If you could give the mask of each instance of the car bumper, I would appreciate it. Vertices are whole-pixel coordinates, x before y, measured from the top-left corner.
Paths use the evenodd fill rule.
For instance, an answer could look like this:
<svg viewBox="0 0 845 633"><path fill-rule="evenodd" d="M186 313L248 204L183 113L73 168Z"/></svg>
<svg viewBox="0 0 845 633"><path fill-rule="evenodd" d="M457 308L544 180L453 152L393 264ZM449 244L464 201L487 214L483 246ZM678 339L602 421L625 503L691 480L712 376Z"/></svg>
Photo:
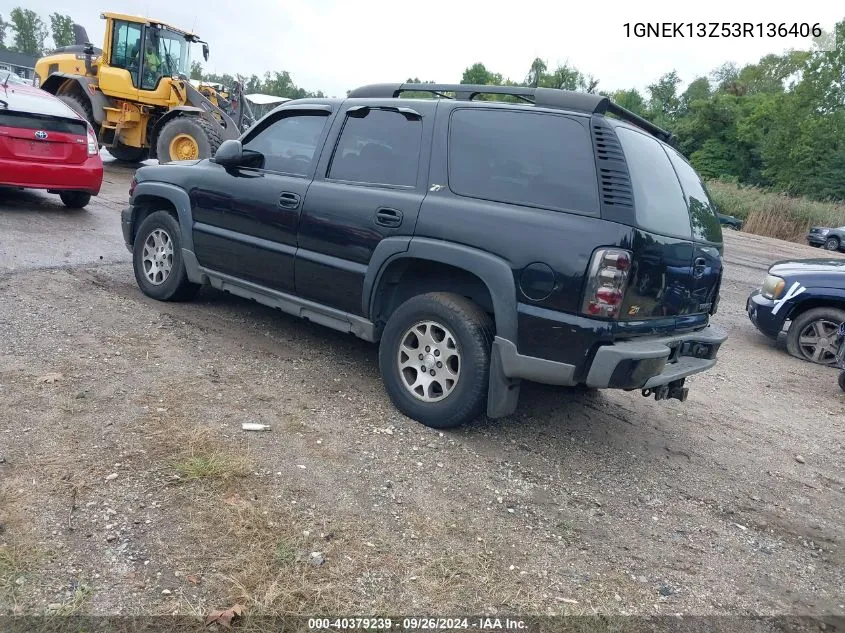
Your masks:
<svg viewBox="0 0 845 633"><path fill-rule="evenodd" d="M715 365L718 349L728 336L725 331L713 325L709 325L700 330L664 336L644 337L602 345L598 348L588 366L584 383L592 388L651 389L705 371ZM496 343L503 373L507 378L520 378L542 383L560 385L573 385L582 382L576 379L576 367L570 364L519 354L515 345L497 336Z"/></svg>
<svg viewBox="0 0 845 633"><path fill-rule="evenodd" d="M822 246L825 242L826 237L818 236L808 236L807 239L808 244L812 246Z"/></svg>
<svg viewBox="0 0 845 633"><path fill-rule="evenodd" d="M101 188L103 177L103 166L101 158L97 155L88 158L84 163L76 164L63 164L59 165L46 163L25 162L20 160L0 159L0 185L6 186L60 191L69 190L84 191L93 195L97 195Z"/></svg>
<svg viewBox="0 0 845 633"><path fill-rule="evenodd" d="M748 298L746 304L746 311L750 320L760 332L771 337L776 338L784 327L785 316L788 310L784 309L773 312L775 305L774 301L763 297L759 290L755 290Z"/></svg>

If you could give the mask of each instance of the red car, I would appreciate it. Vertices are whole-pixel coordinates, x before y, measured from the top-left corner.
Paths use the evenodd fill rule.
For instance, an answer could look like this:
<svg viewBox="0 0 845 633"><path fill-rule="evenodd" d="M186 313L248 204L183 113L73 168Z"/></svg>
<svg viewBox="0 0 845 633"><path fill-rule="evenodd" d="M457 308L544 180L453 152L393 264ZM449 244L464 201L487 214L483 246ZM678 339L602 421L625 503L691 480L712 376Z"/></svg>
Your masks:
<svg viewBox="0 0 845 633"><path fill-rule="evenodd" d="M0 186L40 189L59 194L63 203L70 208L81 208L88 204L92 195L97 195L102 184L103 170L96 136L90 124L55 96L21 82L10 74L0 71Z"/></svg>

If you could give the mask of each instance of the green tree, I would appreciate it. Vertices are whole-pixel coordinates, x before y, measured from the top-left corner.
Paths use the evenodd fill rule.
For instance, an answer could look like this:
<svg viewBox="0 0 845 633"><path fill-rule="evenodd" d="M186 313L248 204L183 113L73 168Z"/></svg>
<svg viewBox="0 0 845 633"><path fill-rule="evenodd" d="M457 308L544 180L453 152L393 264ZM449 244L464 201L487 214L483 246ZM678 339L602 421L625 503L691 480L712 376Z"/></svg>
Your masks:
<svg viewBox="0 0 845 633"><path fill-rule="evenodd" d="M51 33L55 47L69 46L75 43L74 28L74 23L72 19L69 15L63 15L56 12L49 15Z"/></svg>
<svg viewBox="0 0 845 633"><path fill-rule="evenodd" d="M5 38L7 29L11 24L7 22L3 19L2 15L0 15L0 50L6 50Z"/></svg>
<svg viewBox="0 0 845 633"><path fill-rule="evenodd" d="M530 69L526 78L525 82L527 86L538 87L540 83L547 71L547 66L544 60L539 58L535 58L531 65Z"/></svg>
<svg viewBox="0 0 845 633"><path fill-rule="evenodd" d="M460 84L491 85L498 85L502 83L502 75L497 73L492 73L481 63L476 63L464 70Z"/></svg>
<svg viewBox="0 0 845 633"><path fill-rule="evenodd" d="M629 90L618 90L609 95L613 101L622 107L640 116L646 116L646 107L645 100L641 94L634 88Z"/></svg>
<svg viewBox="0 0 845 633"><path fill-rule="evenodd" d="M649 85L647 89L649 96L648 110L651 118L657 124L663 127L670 127L678 113L681 103L677 93L677 88L681 81L674 70L661 76L656 83Z"/></svg>
<svg viewBox="0 0 845 633"><path fill-rule="evenodd" d="M195 80L203 80L203 71L201 63L198 61L192 61L190 69L190 79Z"/></svg>
<svg viewBox="0 0 845 633"><path fill-rule="evenodd" d="M45 41L47 36L47 30L42 20L33 10L16 7L10 13L10 17L15 32L13 49L18 52L34 56L39 56L43 54Z"/></svg>

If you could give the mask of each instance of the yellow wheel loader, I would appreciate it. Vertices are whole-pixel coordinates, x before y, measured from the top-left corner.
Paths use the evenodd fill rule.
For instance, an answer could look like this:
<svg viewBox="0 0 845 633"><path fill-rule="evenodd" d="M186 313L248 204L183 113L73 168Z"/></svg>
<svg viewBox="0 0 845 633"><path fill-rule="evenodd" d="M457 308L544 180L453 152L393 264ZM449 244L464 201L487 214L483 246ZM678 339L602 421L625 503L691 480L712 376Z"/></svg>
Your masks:
<svg viewBox="0 0 845 633"><path fill-rule="evenodd" d="M37 61L35 83L45 90L58 96L76 111L88 119L98 134L100 142L116 159L134 162L152 158L165 162L206 158L212 156L223 140L237 138L252 122L245 109L241 86L237 84L231 87L225 98L211 87L202 84L201 91L188 80L192 45L201 44L204 59L208 60L209 46L196 35L152 19L116 13L102 13L106 25L103 49L97 49L88 40L84 28L74 24L76 44L59 48Z"/></svg>

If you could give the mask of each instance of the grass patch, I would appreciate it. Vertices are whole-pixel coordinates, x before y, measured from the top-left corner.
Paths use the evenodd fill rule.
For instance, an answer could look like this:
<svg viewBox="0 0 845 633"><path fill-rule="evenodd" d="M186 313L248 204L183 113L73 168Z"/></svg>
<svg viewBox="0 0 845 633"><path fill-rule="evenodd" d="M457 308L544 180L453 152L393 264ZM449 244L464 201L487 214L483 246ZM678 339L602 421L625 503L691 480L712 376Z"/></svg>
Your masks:
<svg viewBox="0 0 845 633"><path fill-rule="evenodd" d="M9 538L9 542L0 542L0 605L6 603L10 605L14 604L19 589L18 580L26 577L26 573L32 569L36 556L34 548L21 545Z"/></svg>
<svg viewBox="0 0 845 633"><path fill-rule="evenodd" d="M805 237L810 226L820 226L836 227L845 225L845 204L832 202L828 203L815 201L802 197L794 197L768 191L757 187L743 186L722 181L709 181L708 187L721 212L744 219L743 231L760 235L801 243L805 243Z"/></svg>
<svg viewBox="0 0 845 633"><path fill-rule="evenodd" d="M67 617L80 614L86 607L93 593L93 589L90 586L80 583L74 591L73 595L62 603L59 609L51 612L52 615Z"/></svg>
<svg viewBox="0 0 845 633"><path fill-rule="evenodd" d="M225 480L237 477L244 477L250 473L245 459L239 457L217 454L206 454L204 455L190 455L179 458L173 466L182 479L191 480Z"/></svg>

